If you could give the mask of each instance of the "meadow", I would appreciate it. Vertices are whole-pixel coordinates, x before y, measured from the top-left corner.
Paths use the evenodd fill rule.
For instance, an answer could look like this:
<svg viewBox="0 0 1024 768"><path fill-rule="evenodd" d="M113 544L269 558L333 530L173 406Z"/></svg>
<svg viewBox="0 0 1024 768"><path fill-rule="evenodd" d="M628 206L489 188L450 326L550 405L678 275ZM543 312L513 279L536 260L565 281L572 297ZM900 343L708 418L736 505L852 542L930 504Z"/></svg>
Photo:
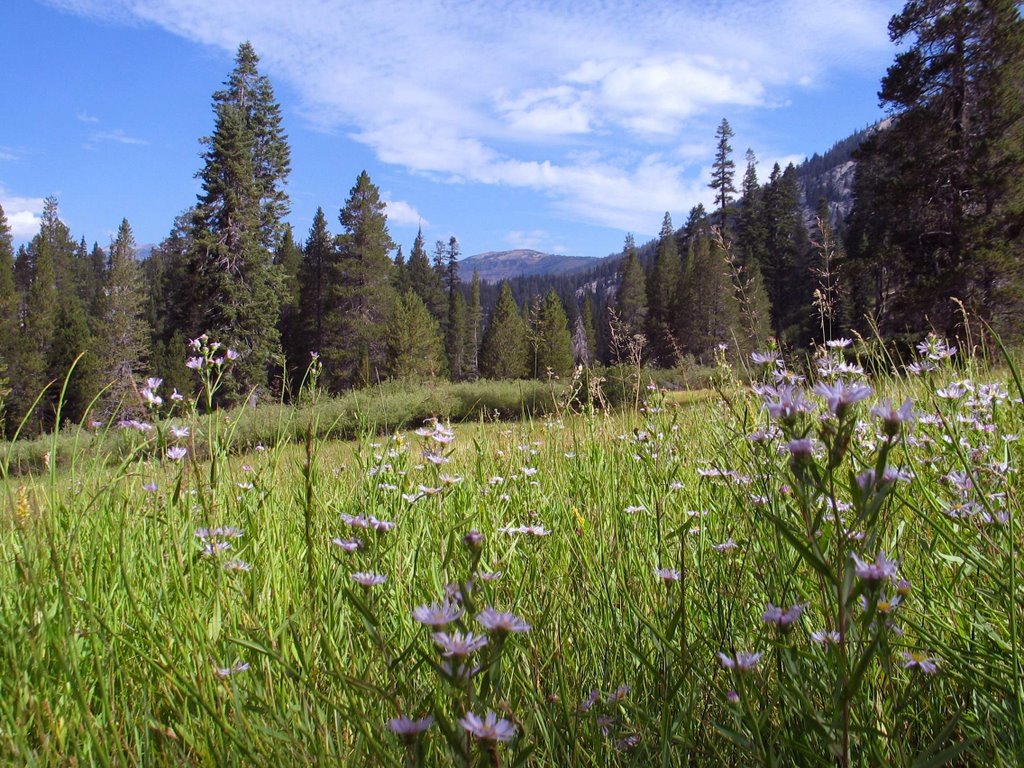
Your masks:
<svg viewBox="0 0 1024 768"><path fill-rule="evenodd" d="M479 415L467 423L417 417L417 429L373 430L380 420L356 420L353 440L340 440L330 401L311 387L302 406L269 408L277 441L246 438L239 413L200 414L229 362L203 347L199 403L174 403L155 381L145 391L158 418L54 438L38 463L16 443L4 446L0 576L0 763L30 765L841 765L1019 765L1024 760L1019 509L1017 461L1024 391L1013 364L984 365L931 336L909 366L872 362L885 373L867 378L856 346L825 348L799 373L768 351L743 372L720 365L711 397L672 398L637 372L634 407L604 408L549 386L550 403L517 422Z"/></svg>

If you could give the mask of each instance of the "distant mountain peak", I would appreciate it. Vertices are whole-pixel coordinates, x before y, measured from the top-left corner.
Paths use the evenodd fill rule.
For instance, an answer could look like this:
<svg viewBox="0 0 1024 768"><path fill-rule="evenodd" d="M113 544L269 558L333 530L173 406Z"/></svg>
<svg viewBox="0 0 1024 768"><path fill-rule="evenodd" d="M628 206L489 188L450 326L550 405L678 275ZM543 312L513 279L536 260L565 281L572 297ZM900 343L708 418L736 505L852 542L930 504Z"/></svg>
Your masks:
<svg viewBox="0 0 1024 768"><path fill-rule="evenodd" d="M595 264L596 260L590 257L557 255L530 249L514 249L505 251L491 251L471 256L459 262L459 275L465 281L470 280L474 271L478 272L481 280L487 282L496 282L522 276L557 275L565 274L584 269Z"/></svg>

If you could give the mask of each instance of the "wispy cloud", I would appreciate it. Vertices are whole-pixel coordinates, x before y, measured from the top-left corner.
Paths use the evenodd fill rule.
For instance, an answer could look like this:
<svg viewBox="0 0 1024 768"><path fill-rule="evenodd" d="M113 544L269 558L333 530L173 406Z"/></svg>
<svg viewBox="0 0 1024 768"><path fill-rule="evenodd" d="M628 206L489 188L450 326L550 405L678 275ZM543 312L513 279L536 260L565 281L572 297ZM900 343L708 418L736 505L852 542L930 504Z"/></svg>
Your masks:
<svg viewBox="0 0 1024 768"><path fill-rule="evenodd" d="M450 0L444 4L410 0L381 3L257 0L49 0L55 5L85 14L154 24L188 39L234 52L240 40L251 40L275 80L283 80L301 96L303 116L313 125L340 131L372 149L382 161L446 181L504 185L543 191L557 210L584 221L637 230L653 226L665 210L682 211L709 195L692 154L679 147L682 134L711 136L721 115L772 107L785 102L794 89L812 88L835 71L864 68L888 48L886 20L903 3L896 0L851 0L827 10L813 0L740 0L731 3L690 0L609 3L601 0L489 2Z"/></svg>
<svg viewBox="0 0 1024 768"><path fill-rule="evenodd" d="M0 145L0 161L14 161L21 158L21 154L19 150L11 147Z"/></svg>
<svg viewBox="0 0 1024 768"><path fill-rule="evenodd" d="M81 112L76 113L76 119L81 122L91 124L99 123L100 121L98 117L91 115L84 111L79 111Z"/></svg>
<svg viewBox="0 0 1024 768"><path fill-rule="evenodd" d="M116 129L108 131L98 131L90 135L90 143L107 142L119 143L126 145L139 146L148 145L148 141L130 135L122 129Z"/></svg>
<svg viewBox="0 0 1024 768"><path fill-rule="evenodd" d="M566 255L569 250L560 240L544 229L534 229L532 230L516 230L508 232L503 239L512 249L526 249L561 255Z"/></svg>
<svg viewBox="0 0 1024 768"><path fill-rule="evenodd" d="M3 209L14 240L19 241L28 240L38 232L45 200L41 198L21 197L10 194L0 185L0 205Z"/></svg>

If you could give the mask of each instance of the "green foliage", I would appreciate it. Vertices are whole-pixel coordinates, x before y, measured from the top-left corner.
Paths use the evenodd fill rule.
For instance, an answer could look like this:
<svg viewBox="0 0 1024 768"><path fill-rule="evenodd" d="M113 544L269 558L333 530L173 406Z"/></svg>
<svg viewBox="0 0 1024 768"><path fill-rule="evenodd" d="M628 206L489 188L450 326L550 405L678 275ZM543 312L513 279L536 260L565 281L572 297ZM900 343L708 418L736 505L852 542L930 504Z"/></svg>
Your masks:
<svg viewBox="0 0 1024 768"><path fill-rule="evenodd" d="M567 377L572 371L574 365L572 338L569 330L567 317L561 301L554 291L550 291L545 297L536 315L530 336L531 340L533 376L539 379L546 379L550 375L561 378Z"/></svg>
<svg viewBox="0 0 1024 768"><path fill-rule="evenodd" d="M394 268L389 254L394 245L388 232L385 205L367 173L363 171L358 177L339 216L344 231L337 241L337 248L328 272L323 347L319 350L324 364L326 386L333 392L352 386L365 386L384 377L387 370L387 330L396 310L397 300L390 274Z"/></svg>
<svg viewBox="0 0 1024 768"><path fill-rule="evenodd" d="M444 373L446 360L440 327L418 295L410 290L400 298L388 330L387 343L388 377L398 379L431 379Z"/></svg>
<svg viewBox="0 0 1024 768"><path fill-rule="evenodd" d="M670 367L675 361L678 346L674 335L676 300L681 268L675 234L670 215L666 212L663 221L658 244L658 249L651 278L647 283L647 302L648 308L646 333L651 345L653 358L664 367Z"/></svg>
<svg viewBox="0 0 1024 768"><path fill-rule="evenodd" d="M645 276L632 235L627 235L623 251L623 261L615 297L615 308L621 328L621 333L626 336L642 335L645 329L648 311Z"/></svg>
<svg viewBox="0 0 1024 768"><path fill-rule="evenodd" d="M502 284L500 296L484 333L480 351L480 375L486 378L501 379L516 379L528 376L528 327L523 319L507 282Z"/></svg>
<svg viewBox="0 0 1024 768"><path fill-rule="evenodd" d="M716 152L712 167L712 179L708 186L715 192L715 199L719 215L719 224L723 230L728 230L727 212L736 191L734 184L735 168L735 162L731 159L732 147L729 142L735 135L727 119L723 118L716 131Z"/></svg>
<svg viewBox="0 0 1024 768"><path fill-rule="evenodd" d="M137 381L146 372L149 361L152 329L148 327L144 315L146 296L141 268L135 259L135 240L129 223L124 219L110 248L109 267L105 277L100 304L100 320L96 326L94 349L100 379L107 388L104 396L103 409L107 414L113 413L125 400L130 410L138 410Z"/></svg>

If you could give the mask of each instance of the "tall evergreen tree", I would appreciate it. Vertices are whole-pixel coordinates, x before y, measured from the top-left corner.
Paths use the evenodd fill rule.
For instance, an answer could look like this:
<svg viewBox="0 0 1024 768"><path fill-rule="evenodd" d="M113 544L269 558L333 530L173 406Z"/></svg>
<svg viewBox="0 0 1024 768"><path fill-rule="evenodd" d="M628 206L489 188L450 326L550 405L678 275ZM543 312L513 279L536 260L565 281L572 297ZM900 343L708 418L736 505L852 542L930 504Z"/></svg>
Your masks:
<svg viewBox="0 0 1024 768"><path fill-rule="evenodd" d="M235 67L224 84L225 88L214 94L214 109L225 106L237 109L245 132L249 139L247 143L257 209L259 243L267 252L275 249L284 233L284 219L290 211L290 202L284 189L290 170L290 149L283 128L280 107L277 103L270 80L258 70L259 59L252 45L247 41L239 46L235 60Z"/></svg>
<svg viewBox="0 0 1024 768"><path fill-rule="evenodd" d="M271 366L280 362L281 351L278 324L281 286L280 271L272 262L272 254L265 245L268 236L264 229L261 182L254 166L254 135L248 126L245 105L217 100L215 128L204 156L205 165L199 174L203 190L193 214L192 249L194 323L193 334L204 333L240 353L221 392L229 400L245 397L252 392L259 398L265 391Z"/></svg>
<svg viewBox="0 0 1024 768"><path fill-rule="evenodd" d="M675 300L681 267L675 235L670 215L666 212L663 220L653 272L650 280L647 284L648 301L647 334L651 344L653 357L662 367L670 367L675 361L677 344L674 333Z"/></svg>
<svg viewBox="0 0 1024 768"><path fill-rule="evenodd" d="M328 308L329 283L333 266L336 261L336 243L328 228L326 217L322 208L318 207L303 249L303 260L300 272L300 320L302 327L302 358L305 363L311 353L319 353L325 345L325 320Z"/></svg>
<svg viewBox="0 0 1024 768"><path fill-rule="evenodd" d="M712 178L709 187L715 191L715 199L719 214L719 223L725 237L728 230L727 212L736 191L734 184L735 168L735 162L731 159L732 147L729 142L735 136L727 120L724 117L715 133L717 142L715 158L712 167Z"/></svg>
<svg viewBox="0 0 1024 768"><path fill-rule="evenodd" d="M572 342L575 362L580 365L590 368L598 363L597 348L597 336L595 327L592 294L588 291L584 297L583 303L574 325Z"/></svg>
<svg viewBox="0 0 1024 768"><path fill-rule="evenodd" d="M889 21L890 39L902 48L882 82L879 98L893 117L886 128L875 132L860 149L849 243L852 258L869 264L878 285L873 310L884 333L917 336L931 326L952 335L962 319L953 297L1009 333L1020 333L1022 230L1024 207L1024 101L1021 97L1024 62L1024 29L1019 4L1010 0L913 0Z"/></svg>
<svg viewBox="0 0 1024 768"><path fill-rule="evenodd" d="M14 255L11 231L3 208L0 205L0 439L10 435L13 427L8 418L6 401L10 390L10 380L12 375L19 375L14 367L19 331L20 299L16 288L14 270Z"/></svg>
<svg viewBox="0 0 1024 768"><path fill-rule="evenodd" d="M479 376L479 351L482 340L483 324L483 311L481 303L481 285L478 271L474 268L470 291L470 300L466 310L464 353L463 362L464 366L463 373L464 377L474 379Z"/></svg>
<svg viewBox="0 0 1024 768"><path fill-rule="evenodd" d="M445 256L444 286L447 297L447 321L445 325L445 348L449 364L449 370L454 381L464 378L465 368L464 360L466 328L466 305L465 298L460 288L460 279L458 271L459 243L453 235L449 241Z"/></svg>
<svg viewBox="0 0 1024 768"><path fill-rule="evenodd" d="M328 302L325 318L325 339L321 352L327 385L335 390L348 386L365 386L387 375L387 330L396 310L397 299L391 278L392 263L390 253L394 246L388 231L385 207L378 190L364 170L357 179L339 215L343 231L338 240L337 256L329 273Z"/></svg>
<svg viewBox="0 0 1024 768"><path fill-rule="evenodd" d="M392 378L403 379L428 379L444 373L445 355L440 328L419 296L409 289L398 301L395 312L389 323L387 338L387 375Z"/></svg>
<svg viewBox="0 0 1024 768"><path fill-rule="evenodd" d="M814 279L811 269L810 241L803 220L798 181L792 163L783 171L775 164L764 194L764 212L767 236L765 247L765 259L762 268L772 312L772 329L777 338L798 345L806 343L813 318L812 300Z"/></svg>
<svg viewBox="0 0 1024 768"><path fill-rule="evenodd" d="M291 225L286 225L283 236L274 254L274 263L280 270L282 280L280 302L280 315L278 324L284 358L284 366L282 370L282 385L286 386L288 391L294 393L301 382L309 361L304 345L301 319L301 275L303 263L303 250L295 241Z"/></svg>
<svg viewBox="0 0 1024 768"><path fill-rule="evenodd" d="M573 366L573 353L572 338L569 330L567 316L561 301L555 291L551 290L544 298L536 315L532 336L534 346L533 355L533 374L535 378L546 379L549 374L558 377L565 377L571 373Z"/></svg>
<svg viewBox="0 0 1024 768"><path fill-rule="evenodd" d="M701 360L709 360L716 347L721 344L732 346L735 338L742 334L739 309L720 240L714 237L708 227L698 228L695 235L689 239L686 265L679 285L677 331L683 351Z"/></svg>
<svg viewBox="0 0 1024 768"><path fill-rule="evenodd" d="M501 292L484 334L480 352L480 372L483 377L494 379L514 379L523 378L528 375L528 359L527 328L511 291L509 284L506 280L501 286Z"/></svg>
<svg viewBox="0 0 1024 768"><path fill-rule="evenodd" d="M137 381L145 373L149 358L152 331L145 319L146 294L141 268L134 257L136 245L130 225L125 218L119 227L117 235L110 245L109 265L100 303L100 320L96 328L96 355L99 374L106 389L103 401L105 413L112 413L123 402L134 410L138 408Z"/></svg>
<svg viewBox="0 0 1024 768"><path fill-rule="evenodd" d="M620 346L630 343L633 337L643 337L648 312L645 275L639 260L639 255L632 234L627 234L623 251L623 258L615 300L615 310L620 326L616 332Z"/></svg>
<svg viewBox="0 0 1024 768"><path fill-rule="evenodd" d="M419 229L408 262L407 267L411 287L423 301L432 315L439 323L446 318L447 302L441 276L437 270L433 268L426 250L422 229Z"/></svg>

